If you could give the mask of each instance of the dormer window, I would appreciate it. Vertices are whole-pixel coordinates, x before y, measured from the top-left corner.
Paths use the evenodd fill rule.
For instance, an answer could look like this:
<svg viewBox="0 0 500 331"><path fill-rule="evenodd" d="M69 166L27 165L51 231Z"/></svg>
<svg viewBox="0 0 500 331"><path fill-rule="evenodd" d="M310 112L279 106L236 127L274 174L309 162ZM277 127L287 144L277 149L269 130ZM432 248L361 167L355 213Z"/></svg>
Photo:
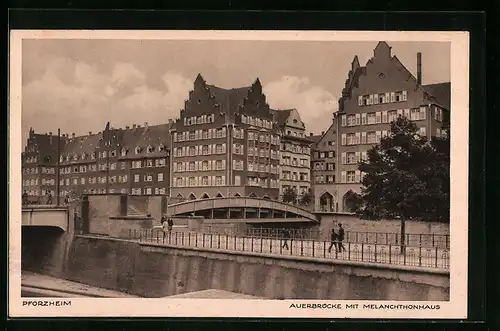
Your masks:
<svg viewBox="0 0 500 331"><path fill-rule="evenodd" d="M163 152L165 149L164 145L162 144L161 143L158 147L158 151Z"/></svg>
<svg viewBox="0 0 500 331"><path fill-rule="evenodd" d="M154 148L150 145L148 145L147 149L147 153L151 153L154 152Z"/></svg>
<svg viewBox="0 0 500 331"><path fill-rule="evenodd" d="M116 155L116 150L112 150L114 151L111 151L111 157L115 157Z"/></svg>
<svg viewBox="0 0 500 331"><path fill-rule="evenodd" d="M60 158L60 162L64 162L64 158L61 154Z"/></svg>
<svg viewBox="0 0 500 331"><path fill-rule="evenodd" d="M96 155L95 151L94 153L93 151L91 154L91 159L95 159Z"/></svg>
<svg viewBox="0 0 500 331"><path fill-rule="evenodd" d="M135 154L139 154L141 151L141 149L138 145L135 149Z"/></svg>
<svg viewBox="0 0 500 331"><path fill-rule="evenodd" d="M82 160L83 159L86 159L87 156L85 152L84 151L81 155Z"/></svg>
<svg viewBox="0 0 500 331"><path fill-rule="evenodd" d="M121 156L126 156L127 152L127 151L124 147L121 151Z"/></svg>
<svg viewBox="0 0 500 331"><path fill-rule="evenodd" d="M70 155L67 155L66 157L66 161L69 162L70 160Z"/></svg>

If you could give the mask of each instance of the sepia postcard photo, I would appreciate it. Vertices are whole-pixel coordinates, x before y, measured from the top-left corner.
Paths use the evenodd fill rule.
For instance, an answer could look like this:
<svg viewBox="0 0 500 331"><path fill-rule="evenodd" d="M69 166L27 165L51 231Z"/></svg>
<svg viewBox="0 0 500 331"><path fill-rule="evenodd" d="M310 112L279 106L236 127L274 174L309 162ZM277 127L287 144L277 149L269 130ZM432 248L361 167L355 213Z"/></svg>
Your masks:
<svg viewBox="0 0 500 331"><path fill-rule="evenodd" d="M212 317L375 318L467 318L468 193L469 37L466 32L298 31L168 31L12 30L10 42L9 165L9 316L13 317Z"/></svg>

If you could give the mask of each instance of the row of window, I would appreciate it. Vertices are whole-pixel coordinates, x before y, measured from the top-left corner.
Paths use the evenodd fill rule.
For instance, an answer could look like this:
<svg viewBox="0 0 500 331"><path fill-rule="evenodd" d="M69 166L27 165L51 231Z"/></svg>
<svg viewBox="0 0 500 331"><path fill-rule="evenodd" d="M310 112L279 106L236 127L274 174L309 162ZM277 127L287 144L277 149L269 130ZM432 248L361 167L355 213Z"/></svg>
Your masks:
<svg viewBox="0 0 500 331"><path fill-rule="evenodd" d="M261 134L254 132L249 131L248 134L248 141L258 141L262 143L269 143L274 145L278 145L280 139L278 135L266 134Z"/></svg>
<svg viewBox="0 0 500 331"><path fill-rule="evenodd" d="M344 147L346 145L369 144L378 144L382 138L387 137L389 133L386 129L381 131L361 132L342 134L341 137L341 143ZM418 129L418 134L422 136L426 136L426 127L422 127Z"/></svg>
<svg viewBox="0 0 500 331"><path fill-rule="evenodd" d="M259 163L251 162L247 162L247 169L248 171L259 172L269 173L270 172L276 174L278 173L278 166L273 164L273 165Z"/></svg>
<svg viewBox="0 0 500 331"><path fill-rule="evenodd" d="M283 185L282 187L283 191L288 190L286 189L292 188L296 193L297 191L299 195L303 195L309 191L309 187L307 186L297 186Z"/></svg>
<svg viewBox="0 0 500 331"><path fill-rule="evenodd" d="M283 156L280 163L281 165L299 167L309 167L310 165L310 163L308 159L303 159L303 158L299 160L298 158L292 158L288 156Z"/></svg>
<svg viewBox="0 0 500 331"><path fill-rule="evenodd" d="M187 146L179 147L174 148L173 153L174 157L196 156L201 155L224 154L226 153L226 144L225 143L221 144L205 145Z"/></svg>
<svg viewBox="0 0 500 331"><path fill-rule="evenodd" d="M205 160L203 161L179 162L173 163L173 168L174 172L200 171L218 171L226 169L226 160Z"/></svg>
<svg viewBox="0 0 500 331"><path fill-rule="evenodd" d="M210 115L205 115L189 117L190 118L184 118L184 125L187 126L203 124L209 124L214 123L215 115L213 114L208 114ZM201 100L199 100L199 103L201 103Z"/></svg>
<svg viewBox="0 0 500 331"><path fill-rule="evenodd" d="M285 143L281 145L282 151L285 151L300 154L310 154L310 148L306 146L303 146L289 143Z"/></svg>
<svg viewBox="0 0 500 331"><path fill-rule="evenodd" d="M301 181L308 181L308 174L306 173L300 173L287 171L283 171L282 174L282 179L287 180L291 180L296 181L300 180Z"/></svg>
<svg viewBox="0 0 500 331"><path fill-rule="evenodd" d="M221 138L225 138L227 132L225 126L221 128L213 128L201 130L178 132L174 134L174 142L194 141L199 140L210 139Z"/></svg>
<svg viewBox="0 0 500 331"><path fill-rule="evenodd" d="M241 119L242 123L258 127L260 127L268 129L272 129L272 122L268 120L254 117L253 116L241 115Z"/></svg>
<svg viewBox="0 0 500 331"><path fill-rule="evenodd" d="M96 159L96 151L89 154L82 152L83 153L78 153L63 155L60 156L60 162L64 162L64 161L68 162L72 161L85 160L90 156L91 161ZM166 151L165 145L161 144L156 147L149 144L146 148L146 153L162 152ZM99 159L105 159L109 157L117 157L117 153L116 149L111 151L101 151L97 154ZM125 156L129 153L127 148L122 148L120 152L120 156ZM138 145L134 150L135 154L140 154L144 149Z"/></svg>
<svg viewBox="0 0 500 331"><path fill-rule="evenodd" d="M335 175L319 175L314 177L314 181L316 184L320 184L333 183L335 182Z"/></svg>
<svg viewBox="0 0 500 331"><path fill-rule="evenodd" d="M402 91L392 92L364 95L358 96L358 106L364 106L377 104L381 104L398 102L407 101L407 91Z"/></svg>
<svg viewBox="0 0 500 331"><path fill-rule="evenodd" d="M357 170L355 171L342 171L341 174L341 183L359 183L362 179L364 175L365 174Z"/></svg>
<svg viewBox="0 0 500 331"><path fill-rule="evenodd" d="M38 157L36 156L32 156L34 157L26 157L25 160L26 163L37 163L38 161Z"/></svg>
<svg viewBox="0 0 500 331"><path fill-rule="evenodd" d="M53 196L55 195L55 191L54 190L44 190L40 191L39 189L32 189L30 190L26 190L27 195L30 196L40 196L40 192L42 193L42 197L43 196L47 195L47 191Z"/></svg>
<svg viewBox="0 0 500 331"><path fill-rule="evenodd" d="M329 163L319 162L315 162L313 166L313 170L316 171L334 171L335 169L335 163Z"/></svg>
<svg viewBox="0 0 500 331"><path fill-rule="evenodd" d="M348 152L342 153L341 158L341 164L356 164L362 161L364 161L368 159L367 153L368 152L365 151L361 152Z"/></svg>
<svg viewBox="0 0 500 331"><path fill-rule="evenodd" d="M187 187L208 186L224 186L226 181L225 180L225 176L195 176L191 177L175 177L173 181L173 187ZM238 175L234 177L239 177Z"/></svg>
<svg viewBox="0 0 500 331"><path fill-rule="evenodd" d="M323 152L315 152L315 153L314 157L317 158L321 159L330 158L334 158L335 156L335 151L330 151L326 152L327 151Z"/></svg>
<svg viewBox="0 0 500 331"><path fill-rule="evenodd" d="M342 115L341 120L341 126L346 127L362 125L368 125L384 123L390 123L394 121L399 117L405 117L413 121L426 120L426 111L427 107L423 106L419 108L409 109L402 109L387 111L383 111L367 113L362 113L346 115Z"/></svg>
<svg viewBox="0 0 500 331"><path fill-rule="evenodd" d="M250 186L255 186L265 188L279 188L279 180L277 179L271 179L255 177L248 177L247 180L247 185ZM236 182L235 185L237 185Z"/></svg>
<svg viewBox="0 0 500 331"><path fill-rule="evenodd" d="M249 147L248 152L248 156L257 156L261 158L279 159L279 151L272 149L259 149L256 147Z"/></svg>
<svg viewBox="0 0 500 331"><path fill-rule="evenodd" d="M306 136L304 132L302 131L291 130L287 130L286 133L286 135L295 137L299 137L304 138Z"/></svg>

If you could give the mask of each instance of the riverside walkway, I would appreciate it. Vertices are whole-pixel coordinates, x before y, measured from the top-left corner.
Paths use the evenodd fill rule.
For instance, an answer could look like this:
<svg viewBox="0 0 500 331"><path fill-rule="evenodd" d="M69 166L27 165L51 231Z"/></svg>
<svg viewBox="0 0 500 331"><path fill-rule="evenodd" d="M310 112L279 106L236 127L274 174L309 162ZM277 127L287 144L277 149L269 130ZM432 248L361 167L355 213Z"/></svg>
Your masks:
<svg viewBox="0 0 500 331"><path fill-rule="evenodd" d="M202 248L207 250L232 251L269 254L279 256L290 256L345 261L351 261L406 266L416 268L428 268L449 270L450 253L449 249L437 247L407 246L384 244L371 244L347 242L343 242L344 250L337 252L334 246L329 250L331 243L327 241L304 239L286 240L282 238L248 237L244 236L193 232L173 232L165 236L161 230L130 231L130 239L138 241L178 247L187 247Z"/></svg>

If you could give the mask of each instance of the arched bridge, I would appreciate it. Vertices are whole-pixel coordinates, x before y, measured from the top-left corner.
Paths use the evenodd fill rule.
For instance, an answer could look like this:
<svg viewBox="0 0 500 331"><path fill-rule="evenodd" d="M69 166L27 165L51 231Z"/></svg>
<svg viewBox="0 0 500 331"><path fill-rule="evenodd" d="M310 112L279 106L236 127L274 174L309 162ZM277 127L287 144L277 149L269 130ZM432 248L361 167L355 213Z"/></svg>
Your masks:
<svg viewBox="0 0 500 331"><path fill-rule="evenodd" d="M244 220L248 222L318 222L317 216L305 209L289 204L277 201L266 199L247 197L219 197L214 198L191 200L173 204L168 206L168 214L172 216L202 216L208 219L233 219Z"/></svg>
<svg viewBox="0 0 500 331"><path fill-rule="evenodd" d="M34 206L27 206L22 208L22 226L24 227L28 226L33 227L51 227L58 228L66 232L68 230L69 214L68 208L64 207L60 207L47 205L38 205Z"/></svg>

